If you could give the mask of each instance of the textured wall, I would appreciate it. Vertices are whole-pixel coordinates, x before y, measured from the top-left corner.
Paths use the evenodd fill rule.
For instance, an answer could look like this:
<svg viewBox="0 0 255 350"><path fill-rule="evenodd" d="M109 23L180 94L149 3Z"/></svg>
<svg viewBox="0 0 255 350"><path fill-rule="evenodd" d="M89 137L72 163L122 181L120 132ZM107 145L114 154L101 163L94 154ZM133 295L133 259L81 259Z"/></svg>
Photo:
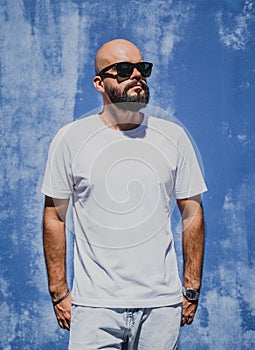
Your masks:
<svg viewBox="0 0 255 350"><path fill-rule="evenodd" d="M14 349L65 349L67 345L67 333L57 327L47 291L47 283L42 251L41 228L43 201L40 189L49 144L53 136L60 127L99 106L102 101L91 84L93 76L93 57L96 50L102 43L113 38L122 37L132 40L140 46L146 59L154 62L154 72L149 81L152 93L151 103L175 114L191 132L202 154L209 191L204 197L207 231L203 289L199 311L193 326L182 328L180 349L251 349L255 347L255 301L254 252L255 248L254 233L255 175L254 148L255 124L254 117L255 101L254 97L255 79L255 11L253 0L193 1L186 0L174 1L136 1L112 0L108 1L56 0L0 0L0 59L1 156L1 180L0 184L1 202L0 291L1 315L0 348L5 350ZM176 246L180 257L180 235L176 226Z"/></svg>

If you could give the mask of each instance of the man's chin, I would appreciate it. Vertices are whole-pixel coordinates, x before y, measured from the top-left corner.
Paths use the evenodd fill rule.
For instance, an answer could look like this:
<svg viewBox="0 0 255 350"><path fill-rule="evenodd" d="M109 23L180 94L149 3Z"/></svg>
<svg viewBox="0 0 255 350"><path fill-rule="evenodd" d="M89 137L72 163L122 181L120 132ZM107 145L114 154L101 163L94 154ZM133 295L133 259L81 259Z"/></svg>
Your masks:
<svg viewBox="0 0 255 350"><path fill-rule="evenodd" d="M129 101L124 101L126 102L115 103L115 106L120 109L126 111L128 111L137 112L146 107L147 103L143 102Z"/></svg>

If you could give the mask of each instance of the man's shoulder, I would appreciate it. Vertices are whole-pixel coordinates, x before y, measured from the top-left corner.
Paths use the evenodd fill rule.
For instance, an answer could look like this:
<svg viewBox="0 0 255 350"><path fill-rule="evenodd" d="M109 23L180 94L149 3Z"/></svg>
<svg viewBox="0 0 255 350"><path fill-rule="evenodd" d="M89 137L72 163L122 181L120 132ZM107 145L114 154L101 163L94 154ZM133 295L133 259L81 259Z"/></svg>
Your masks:
<svg viewBox="0 0 255 350"><path fill-rule="evenodd" d="M184 128L183 126L176 118L168 119L159 118L159 117L150 116L147 118L148 122L148 127L166 135L178 137L184 132Z"/></svg>
<svg viewBox="0 0 255 350"><path fill-rule="evenodd" d="M80 118L71 122L71 123L66 124L64 127L70 128L70 130L79 130L82 128L92 126L96 126L100 125L98 114L92 114L94 115L83 116Z"/></svg>
<svg viewBox="0 0 255 350"><path fill-rule="evenodd" d="M102 125L101 121L99 120L98 115L90 115L77 120L71 122L65 125L61 128L59 130L52 141L52 148L60 147L64 147L72 153L77 151L81 145L93 135L95 135Z"/></svg>
<svg viewBox="0 0 255 350"><path fill-rule="evenodd" d="M63 126L58 132L58 134L65 136L65 139L69 139L74 137L78 138L81 137L83 138L94 130L95 130L99 129L101 125L98 115L94 114L96 115L93 115L85 116L81 118L71 122Z"/></svg>

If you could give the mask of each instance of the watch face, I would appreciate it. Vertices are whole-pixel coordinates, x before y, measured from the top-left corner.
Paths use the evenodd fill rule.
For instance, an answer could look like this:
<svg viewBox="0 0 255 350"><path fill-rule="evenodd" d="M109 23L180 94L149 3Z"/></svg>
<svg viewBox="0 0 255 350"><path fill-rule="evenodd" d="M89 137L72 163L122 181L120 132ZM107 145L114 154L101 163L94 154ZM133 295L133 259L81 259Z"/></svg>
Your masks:
<svg viewBox="0 0 255 350"><path fill-rule="evenodd" d="M199 291L198 293L195 289L191 288L185 288L183 285L183 295L190 301L197 301L199 298Z"/></svg>
<svg viewBox="0 0 255 350"><path fill-rule="evenodd" d="M196 294L197 296L197 294L195 290L191 289L187 289L186 292L186 297L191 300L196 300L197 298Z"/></svg>

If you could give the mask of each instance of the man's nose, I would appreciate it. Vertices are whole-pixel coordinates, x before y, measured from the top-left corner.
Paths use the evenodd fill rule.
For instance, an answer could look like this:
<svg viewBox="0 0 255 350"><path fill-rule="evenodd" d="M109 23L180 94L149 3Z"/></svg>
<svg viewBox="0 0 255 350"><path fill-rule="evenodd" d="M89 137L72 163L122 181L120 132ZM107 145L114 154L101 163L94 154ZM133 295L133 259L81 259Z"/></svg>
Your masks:
<svg viewBox="0 0 255 350"><path fill-rule="evenodd" d="M139 78L140 79L142 77L140 72L135 66L133 70L133 71L130 77L130 80Z"/></svg>

